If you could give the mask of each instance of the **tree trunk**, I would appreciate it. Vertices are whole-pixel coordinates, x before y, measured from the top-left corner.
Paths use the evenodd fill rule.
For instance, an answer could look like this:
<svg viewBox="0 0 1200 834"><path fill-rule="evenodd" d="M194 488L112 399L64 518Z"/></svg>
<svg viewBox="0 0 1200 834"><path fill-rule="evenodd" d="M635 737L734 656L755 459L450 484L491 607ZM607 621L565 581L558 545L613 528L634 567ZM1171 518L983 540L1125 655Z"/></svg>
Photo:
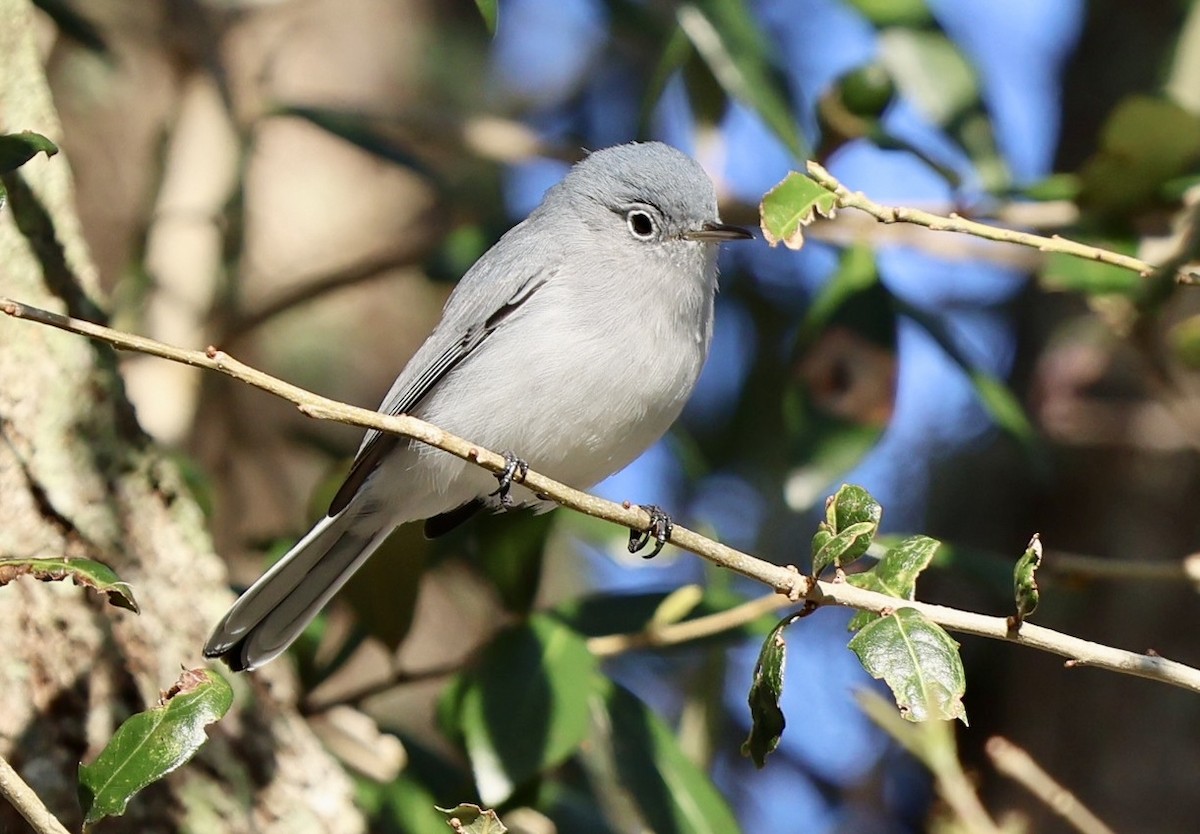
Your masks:
<svg viewBox="0 0 1200 834"><path fill-rule="evenodd" d="M0 589L0 632L5 638L0 670L0 750L68 827L78 828L81 818L75 790L77 764L94 756L123 718L154 703L185 667L198 666L205 633L231 600L222 562L212 550L203 515L171 462L146 439L124 394L111 349L32 323L0 318L0 558L39 556L87 557L107 563L132 587L141 607L140 615L120 610L81 588L23 578ZM253 680L238 679L235 711L209 730L210 741L194 761L134 798L124 817L105 824L105 831L359 831L363 826L346 774L326 753L293 708L294 691L280 666ZM80 233L67 162L61 154L51 159L39 157L4 179L9 201L0 212L0 295L81 317L100 317L95 274ZM27 0L0 0L0 134L31 129L57 140L62 136L33 39L33 11ZM25 830L15 811L0 802L0 831Z"/></svg>

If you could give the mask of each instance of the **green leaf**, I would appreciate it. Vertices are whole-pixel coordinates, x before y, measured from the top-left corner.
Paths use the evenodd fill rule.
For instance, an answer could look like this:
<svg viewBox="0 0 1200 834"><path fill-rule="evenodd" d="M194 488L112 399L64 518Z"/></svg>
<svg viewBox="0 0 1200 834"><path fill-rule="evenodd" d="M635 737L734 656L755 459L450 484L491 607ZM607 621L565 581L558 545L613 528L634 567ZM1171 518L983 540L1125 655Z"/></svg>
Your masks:
<svg viewBox="0 0 1200 834"><path fill-rule="evenodd" d="M138 791L168 774L190 760L207 738L204 728L224 716L232 703L233 693L229 685L219 674L207 669L186 670L175 685L165 693L159 705L130 717L121 725L93 763L79 766L79 792L86 827L106 817L123 814L128 802Z"/></svg>
<svg viewBox="0 0 1200 834"><path fill-rule="evenodd" d="M481 798L491 806L504 802L513 791L547 768L559 764L575 752L588 733L588 695L597 665L581 636L548 616L536 615L524 625L504 631L486 648L480 666L467 675L457 696L457 716Z"/></svg>
<svg viewBox="0 0 1200 834"><path fill-rule="evenodd" d="M1079 202L1104 215L1126 215L1153 201L1160 188L1171 179L1187 172L1200 160L1200 117L1166 98L1134 94L1120 102L1109 117L1101 132L1100 149L1081 169L1083 187Z"/></svg>
<svg viewBox="0 0 1200 834"><path fill-rule="evenodd" d="M432 793L407 771L400 774L396 779L384 786L387 817L403 831L420 832L435 832L443 829L446 824L445 813L439 813ZM371 813L374 820L379 818L379 813Z"/></svg>
<svg viewBox="0 0 1200 834"><path fill-rule="evenodd" d="M0 587L19 577L27 575L41 581L58 581L69 578L78 586L91 588L106 595L110 604L137 613L139 609L130 586L121 580L113 570L102 563L87 559L46 558L42 559L22 559L0 560Z"/></svg>
<svg viewBox="0 0 1200 834"><path fill-rule="evenodd" d="M1082 185L1079 175L1072 173L1055 173L1024 187L1019 190L1020 195L1030 200L1042 202L1057 201L1074 201L1078 198Z"/></svg>
<svg viewBox="0 0 1200 834"><path fill-rule="evenodd" d="M458 834L505 834L508 830L501 822L494 810L481 808L477 805L462 803L452 809L438 807L437 810L444 814L448 823L452 821L456 822L448 827Z"/></svg>
<svg viewBox="0 0 1200 834"><path fill-rule="evenodd" d="M973 67L958 48L942 33L933 29L890 28L880 35L880 57L906 98L914 104L920 112L938 126L946 126L980 102L978 79Z"/></svg>
<svg viewBox="0 0 1200 834"><path fill-rule="evenodd" d="M912 607L901 607L892 613L866 624L851 640L849 646L872 677L884 680L892 691L902 715L910 721L957 718L967 723L965 708L961 699L965 691L965 676L958 650L959 645L946 631Z"/></svg>
<svg viewBox="0 0 1200 834"><path fill-rule="evenodd" d="M751 757L759 769L765 766L767 756L776 749L786 725L786 719L779 705L782 690L786 659L786 644L782 631L802 615L793 614L781 620L766 637L757 660L748 699L752 720L751 732L741 749L742 754Z"/></svg>
<svg viewBox="0 0 1200 834"><path fill-rule="evenodd" d="M773 67L768 52L767 42L746 5L740 0L698 0L679 6L676 16L680 26L727 94L755 111L766 125L797 159L805 158L807 150L789 106L786 88L781 76Z"/></svg>
<svg viewBox="0 0 1200 834"><path fill-rule="evenodd" d="M855 8L875 26L880 28L892 26L915 28L923 25L932 20L932 15L925 0L849 0L849 4Z"/></svg>
<svg viewBox="0 0 1200 834"><path fill-rule="evenodd" d="M1146 280L1136 272L1117 266L1061 253L1050 253L1045 258L1039 276L1041 287L1051 291L1081 293L1091 296L1115 295L1134 296L1140 291ZM1132 249L1125 245L1101 241L1096 245L1119 252Z"/></svg>
<svg viewBox="0 0 1200 834"><path fill-rule="evenodd" d="M791 172L765 195L760 205L760 226L769 245L776 246L781 242L789 249L798 250L804 245L802 228L812 223L817 216L832 218L836 214L837 198L835 194L799 172Z"/></svg>
<svg viewBox="0 0 1200 834"><path fill-rule="evenodd" d="M912 600L915 594L915 586L918 576L930 563L941 545L939 541L925 536L917 535L906 538L888 550L875 566L865 572L847 576L846 581L854 586L882 593L899 599ZM857 631L878 616L873 612L859 611L849 623L849 630Z"/></svg>
<svg viewBox="0 0 1200 834"><path fill-rule="evenodd" d="M473 520L466 533L471 561L475 568L491 582L506 609L523 615L531 610L539 590L545 547L552 526L557 520L555 514L505 513L498 515L487 514Z"/></svg>
<svg viewBox="0 0 1200 834"><path fill-rule="evenodd" d="M943 321L916 307L896 299L897 309L927 332L956 364L966 372L984 409L996 425L1017 440L1032 454L1039 451L1039 439L1037 433L1019 401L1006 384L992 373L975 366L960 348Z"/></svg>
<svg viewBox="0 0 1200 834"><path fill-rule="evenodd" d="M740 830L730 808L709 777L683 753L674 734L656 715L631 693L603 678L596 700L597 713L592 736L583 756L593 763L603 755L606 772L610 770L625 795L632 798L643 825L625 830L648 830L660 834L735 834Z"/></svg>
<svg viewBox="0 0 1200 834"><path fill-rule="evenodd" d="M1000 154L991 125L991 117L981 97L979 79L972 64L953 41L935 28L916 29L896 26L885 29L879 36L879 60L886 66L906 100L913 104L926 118L942 128L966 153L983 185L991 191L1007 188L1011 180L1004 158ZM936 157L926 156L919 147L908 145L898 136L886 136L881 145L896 143L929 164L953 185L957 185L957 174L939 163Z"/></svg>
<svg viewBox="0 0 1200 834"><path fill-rule="evenodd" d="M415 611L421 576L425 573L431 547L430 542L422 536L417 525L405 525L395 530L378 549L376 558L369 559L352 578L341 594L345 602L349 602L361 626L369 634L378 638L391 648L398 647L410 629Z"/></svg>
<svg viewBox="0 0 1200 834"><path fill-rule="evenodd" d="M820 524L812 542L812 571L814 577L819 577L829 566L843 567L865 554L877 532L882 512L882 506L862 487L844 484L837 492L826 500L826 519Z"/></svg>
<svg viewBox="0 0 1200 834"><path fill-rule="evenodd" d="M476 4L488 30L489 34L495 35L498 23L498 0L476 0Z"/></svg>
<svg viewBox="0 0 1200 834"><path fill-rule="evenodd" d="M1018 627L1038 606L1040 594L1036 579L1036 573L1042 562L1043 550L1038 533L1033 535L1026 550L1014 567L1014 594L1016 609L1013 625Z"/></svg>
<svg viewBox="0 0 1200 834"><path fill-rule="evenodd" d="M40 134L30 131L24 131L19 133L0 135L0 175L6 174L22 166L38 153L45 153L48 158L58 153L58 147L50 140Z"/></svg>
<svg viewBox="0 0 1200 834"><path fill-rule="evenodd" d="M817 295L809 305L797 341L803 345L808 343L833 319L835 314L852 298L866 292L880 283L874 251L869 245L857 243L843 250L836 271L822 286Z"/></svg>

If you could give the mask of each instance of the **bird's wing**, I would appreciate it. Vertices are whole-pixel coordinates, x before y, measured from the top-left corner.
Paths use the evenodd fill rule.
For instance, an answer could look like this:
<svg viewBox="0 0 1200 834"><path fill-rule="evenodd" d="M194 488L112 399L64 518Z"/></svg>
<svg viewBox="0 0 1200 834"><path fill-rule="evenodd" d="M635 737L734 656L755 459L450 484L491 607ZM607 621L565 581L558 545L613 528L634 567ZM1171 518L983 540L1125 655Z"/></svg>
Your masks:
<svg viewBox="0 0 1200 834"><path fill-rule="evenodd" d="M397 415L412 412L443 377L467 358L507 319L527 301L550 277L549 273L539 271L522 282L513 293L496 304L480 303L480 296L455 293L471 299L470 303L456 305L454 298L448 303L442 321L395 382L378 410L384 414ZM328 512L330 516L336 515L346 507L370 475L401 440L397 435L368 430L345 481L332 500Z"/></svg>

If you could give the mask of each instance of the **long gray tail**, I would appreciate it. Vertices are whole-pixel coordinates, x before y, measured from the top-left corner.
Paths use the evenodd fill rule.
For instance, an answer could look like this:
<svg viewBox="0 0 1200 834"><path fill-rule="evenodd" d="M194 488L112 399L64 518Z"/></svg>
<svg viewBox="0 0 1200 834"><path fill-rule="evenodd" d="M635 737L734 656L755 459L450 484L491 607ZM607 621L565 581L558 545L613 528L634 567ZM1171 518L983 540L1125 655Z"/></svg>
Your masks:
<svg viewBox="0 0 1200 834"><path fill-rule="evenodd" d="M380 531L377 524L367 523L350 507L333 517L324 518L240 597L216 626L204 649L206 657L221 658L234 671L250 670L266 663L284 651L387 536L391 529Z"/></svg>

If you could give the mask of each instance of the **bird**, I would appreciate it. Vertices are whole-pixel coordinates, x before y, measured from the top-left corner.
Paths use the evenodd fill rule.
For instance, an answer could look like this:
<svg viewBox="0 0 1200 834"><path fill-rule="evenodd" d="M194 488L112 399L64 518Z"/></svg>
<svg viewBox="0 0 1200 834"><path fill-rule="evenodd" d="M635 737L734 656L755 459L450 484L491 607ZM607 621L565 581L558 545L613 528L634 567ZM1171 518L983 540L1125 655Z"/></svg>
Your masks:
<svg viewBox="0 0 1200 834"><path fill-rule="evenodd" d="M574 165L525 219L509 230L464 274L448 298L437 325L397 377L378 411L415 416L484 448L504 451L507 466L500 476L418 441L368 430L325 516L235 602L215 627L203 651L237 671L256 669L281 654L398 525L422 520L428 537L443 535L481 510L528 508L541 512L556 506L519 483L528 469L583 490L625 467L663 435L679 415L699 377L712 341L718 243L753 238L749 231L720 221L714 185L698 162L676 148L660 142L640 142L595 150ZM650 533L631 535L631 549L654 536L660 550L670 533L670 518L655 506Z"/></svg>

